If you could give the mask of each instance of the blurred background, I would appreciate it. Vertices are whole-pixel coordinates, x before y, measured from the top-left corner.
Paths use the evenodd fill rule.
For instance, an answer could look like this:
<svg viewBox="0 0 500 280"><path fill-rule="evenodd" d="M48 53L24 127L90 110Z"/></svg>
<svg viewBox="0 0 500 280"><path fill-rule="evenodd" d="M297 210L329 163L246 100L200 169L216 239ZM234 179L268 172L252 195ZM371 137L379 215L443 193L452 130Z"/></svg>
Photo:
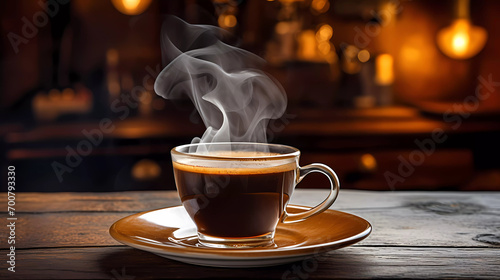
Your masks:
<svg viewBox="0 0 500 280"><path fill-rule="evenodd" d="M175 189L169 152L176 145L189 143L193 137L202 135L205 128L189 100L172 103L157 96L151 87L161 68L160 30L166 14L175 15L193 24L208 24L218 26L234 34L237 46L250 51L266 59L267 64L264 70L280 81L288 95L287 113L279 120L272 121L269 130L270 141L294 146L302 150L301 163L322 162L336 170L344 188L372 190L500 190L500 1L433 0L238 0L175 1L149 0L24 0L0 2L1 28L0 63L0 153L3 171L9 164L16 167L17 191L106 191ZM299 186L310 188L327 186L322 176L311 175Z"/></svg>

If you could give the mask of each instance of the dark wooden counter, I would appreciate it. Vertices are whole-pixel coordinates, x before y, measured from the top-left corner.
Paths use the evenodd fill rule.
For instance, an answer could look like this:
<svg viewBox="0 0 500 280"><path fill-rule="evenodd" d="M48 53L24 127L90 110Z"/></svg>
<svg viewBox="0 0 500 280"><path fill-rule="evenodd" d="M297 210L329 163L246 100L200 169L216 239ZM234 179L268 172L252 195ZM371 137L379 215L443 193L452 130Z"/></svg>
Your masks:
<svg viewBox="0 0 500 280"><path fill-rule="evenodd" d="M229 269L194 266L173 261L119 244L108 235L108 228L113 222L132 213L180 204L174 191L97 193L18 193L16 201L16 273L9 272L5 263L8 245L4 239L1 243L3 268L0 273L1 279L38 279L42 278L85 279L146 279L157 278L180 279L207 278L219 279L230 278L255 278L290 279L370 278L485 278L498 279L500 272L500 192L378 192L343 190L332 208L361 216L371 222L374 229L371 235L359 244L331 252L312 260L315 269L293 271L306 263L300 262L273 267L246 269ZM320 201L324 194L324 190L298 190L292 200L293 204L312 205ZM7 202L5 192L0 199L6 207ZM9 236L4 225L1 230L2 236ZM3 212L4 222L8 216Z"/></svg>

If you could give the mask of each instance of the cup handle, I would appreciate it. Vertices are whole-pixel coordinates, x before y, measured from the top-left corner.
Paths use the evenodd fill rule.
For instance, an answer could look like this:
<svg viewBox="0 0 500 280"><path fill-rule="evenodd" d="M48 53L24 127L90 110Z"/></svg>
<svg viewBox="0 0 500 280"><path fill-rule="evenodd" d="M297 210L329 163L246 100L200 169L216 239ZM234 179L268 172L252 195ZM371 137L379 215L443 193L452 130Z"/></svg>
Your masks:
<svg viewBox="0 0 500 280"><path fill-rule="evenodd" d="M287 213L286 208L285 208L283 217L281 221L284 223L290 223L299 222L304 220L312 216L320 213L326 210L333 204L337 197L339 192L340 184L339 180L335 172L329 167L323 164L314 163L303 167L298 167L299 175L297 179L296 185L301 182L304 177L310 173L314 172L318 172L323 174L327 176L330 182L330 192L327 198L323 202L311 209L300 213Z"/></svg>

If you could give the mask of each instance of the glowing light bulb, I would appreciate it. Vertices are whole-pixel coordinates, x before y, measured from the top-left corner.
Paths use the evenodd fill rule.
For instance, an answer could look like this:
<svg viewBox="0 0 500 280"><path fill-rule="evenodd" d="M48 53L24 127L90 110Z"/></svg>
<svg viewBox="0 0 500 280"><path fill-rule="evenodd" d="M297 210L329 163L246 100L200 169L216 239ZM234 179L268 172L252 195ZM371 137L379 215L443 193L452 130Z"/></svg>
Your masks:
<svg viewBox="0 0 500 280"><path fill-rule="evenodd" d="M132 11L136 9L140 3L142 1L138 0L122 0L123 6L128 10L132 10Z"/></svg>
<svg viewBox="0 0 500 280"><path fill-rule="evenodd" d="M469 42L469 37L467 33L458 33L454 35L452 41L452 47L455 52L460 55L463 55L467 50L467 49Z"/></svg>
<svg viewBox="0 0 500 280"><path fill-rule="evenodd" d="M486 42L488 36L487 32L484 28L472 25L469 18L469 0L458 0L457 5L457 13L456 18L451 25L440 30L437 35L437 44L441 51L450 58L459 59L467 59L474 56L482 50Z"/></svg>
<svg viewBox="0 0 500 280"><path fill-rule="evenodd" d="M112 2L116 9L122 13L128 15L136 15L140 14L146 10L150 4L152 0L112 0Z"/></svg>

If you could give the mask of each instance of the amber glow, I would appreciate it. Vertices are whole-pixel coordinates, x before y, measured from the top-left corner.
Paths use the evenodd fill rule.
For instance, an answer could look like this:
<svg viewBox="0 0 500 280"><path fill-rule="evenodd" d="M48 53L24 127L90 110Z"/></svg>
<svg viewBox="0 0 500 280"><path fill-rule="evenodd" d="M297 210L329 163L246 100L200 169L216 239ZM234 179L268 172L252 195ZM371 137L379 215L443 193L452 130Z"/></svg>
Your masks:
<svg viewBox="0 0 500 280"><path fill-rule="evenodd" d="M432 76L439 75L437 68L432 65L437 61L438 51L434 46L431 38L424 36L414 35L407 38L401 47L396 60L395 61L398 69L407 75L415 75L415 77Z"/></svg>
<svg viewBox="0 0 500 280"><path fill-rule="evenodd" d="M298 37L298 46L297 55L299 59L307 60L312 61L320 61L335 62L336 55L334 54L335 48L330 41L333 35L333 30L331 26L327 24L322 24L315 33L313 30L305 30L300 33Z"/></svg>
<svg viewBox="0 0 500 280"><path fill-rule="evenodd" d="M325 41L327 42L322 42L318 44L318 47L317 47L321 54L325 55L329 54L331 50L331 46L330 42L329 42Z"/></svg>
<svg viewBox="0 0 500 280"><path fill-rule="evenodd" d="M471 22L467 19L458 19L453 22L451 26L445 28L439 31L437 39L438 45L442 52L449 57L456 59L466 59L474 56L483 49L487 39L487 31L483 28L471 25Z"/></svg>
<svg viewBox="0 0 500 280"><path fill-rule="evenodd" d="M359 61L365 63L363 62L367 62L370 58L370 54L369 51L365 50L362 50L358 52L357 56Z"/></svg>
<svg viewBox="0 0 500 280"><path fill-rule="evenodd" d="M154 161L147 159L143 159L138 162L133 166L131 171L132 175L133 178L137 180L149 180L157 178L160 175L161 171L161 167Z"/></svg>
<svg viewBox="0 0 500 280"><path fill-rule="evenodd" d="M325 24L321 26L316 33L316 38L318 41L319 42L326 41L331 39L333 35L333 30L331 26L327 24Z"/></svg>
<svg viewBox="0 0 500 280"><path fill-rule="evenodd" d="M286 22L280 22L276 24L275 29L276 33L280 34L281 35L287 34L287 33L291 32L293 28L292 28L291 24L290 24Z"/></svg>
<svg viewBox="0 0 500 280"><path fill-rule="evenodd" d="M311 8L315 11L319 13L323 13L329 10L330 4L328 0L313 0L311 4Z"/></svg>
<svg viewBox="0 0 500 280"><path fill-rule="evenodd" d="M140 14L146 10L150 4L152 0L112 0L112 2L116 9L122 13L128 15L136 15Z"/></svg>
<svg viewBox="0 0 500 280"><path fill-rule="evenodd" d="M393 62L393 58L391 55L387 54L382 54L377 57L376 62L376 80L377 84L382 85L387 85L392 84L394 79Z"/></svg>
<svg viewBox="0 0 500 280"><path fill-rule="evenodd" d="M316 40L315 44L317 44L317 50L319 51L320 55L324 57L328 60L329 55L334 49L334 47L330 41L333 35L333 29L330 25L326 24L324 24L320 26L315 35ZM312 37L310 41L313 41Z"/></svg>
<svg viewBox="0 0 500 280"><path fill-rule="evenodd" d="M360 64L358 59L357 58L357 54L359 53L359 49L354 46L350 45L344 49L344 56L342 62L342 70L345 72L349 74L353 74L358 73L361 69L361 64Z"/></svg>
<svg viewBox="0 0 500 280"><path fill-rule="evenodd" d="M75 94L74 90L70 88L65 88L61 93L61 99L64 100L73 100L75 98Z"/></svg>
<svg viewBox="0 0 500 280"><path fill-rule="evenodd" d="M305 60L313 60L317 57L316 52L317 44L314 31L310 30L306 30L300 33L298 40L299 41L298 56L298 57Z"/></svg>
<svg viewBox="0 0 500 280"><path fill-rule="evenodd" d="M437 44L441 51L450 58L459 59L465 59L473 57L483 49L487 39L487 31L481 27L472 25L469 15L469 0L457 0L456 5L456 11L455 19L450 25L440 30L437 35Z"/></svg>
<svg viewBox="0 0 500 280"><path fill-rule="evenodd" d="M128 10L135 10L138 6L140 4L140 0L122 0L124 7Z"/></svg>
<svg viewBox="0 0 500 280"><path fill-rule="evenodd" d="M219 16L218 21L219 26L226 29L235 27L237 23L237 20L235 16L233 15L225 15L223 14Z"/></svg>
<svg viewBox="0 0 500 280"><path fill-rule="evenodd" d="M361 171L368 172L372 172L376 171L377 167L377 162L375 158L372 154L363 154L360 159L359 167Z"/></svg>
<svg viewBox="0 0 500 280"><path fill-rule="evenodd" d="M454 35L452 41L452 48L455 53L459 55L463 55L467 50L467 47L469 43L469 37L467 33L465 32L459 32Z"/></svg>

